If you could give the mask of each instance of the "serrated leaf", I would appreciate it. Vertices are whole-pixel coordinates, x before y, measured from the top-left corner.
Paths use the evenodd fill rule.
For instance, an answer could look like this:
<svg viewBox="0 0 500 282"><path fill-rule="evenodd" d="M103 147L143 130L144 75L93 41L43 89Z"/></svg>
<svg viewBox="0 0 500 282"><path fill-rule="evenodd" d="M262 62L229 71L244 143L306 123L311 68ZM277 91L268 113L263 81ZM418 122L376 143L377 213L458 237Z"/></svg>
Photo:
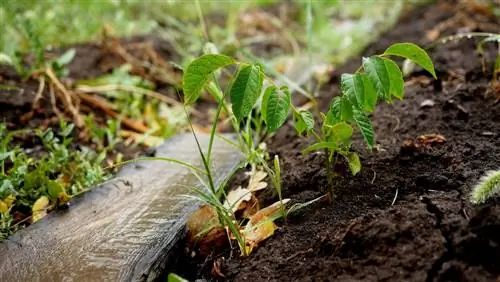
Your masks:
<svg viewBox="0 0 500 282"><path fill-rule="evenodd" d="M340 104L341 118L342 121L351 121L353 117L353 106L352 104L346 96L342 96Z"/></svg>
<svg viewBox="0 0 500 282"><path fill-rule="evenodd" d="M369 148L372 148L374 144L374 133L372 124L369 118L361 111L357 109L353 109L353 117L357 125L360 130L362 135L366 142Z"/></svg>
<svg viewBox="0 0 500 282"><path fill-rule="evenodd" d="M361 170L361 165L360 161L359 156L357 153L353 152L348 152L347 154L343 154L343 155L347 161L352 174L355 175Z"/></svg>
<svg viewBox="0 0 500 282"><path fill-rule="evenodd" d="M295 128L299 135L306 131L312 130L314 127L314 119L312 113L309 111L303 110L301 110L297 112L294 112L294 118Z"/></svg>
<svg viewBox="0 0 500 282"><path fill-rule="evenodd" d="M402 73L398 65L393 61L389 59L383 58L387 70L389 75L390 81L390 91L389 89L390 94L400 100L402 100L404 96L404 81Z"/></svg>
<svg viewBox="0 0 500 282"><path fill-rule="evenodd" d="M370 80L375 87L377 94L378 98L383 100L390 101L390 86L391 84L389 74L383 59L377 56L373 56L368 58L363 58L363 67Z"/></svg>
<svg viewBox="0 0 500 282"><path fill-rule="evenodd" d="M343 95L347 96L352 103L359 108L369 112L374 111L377 100L377 95L374 87L372 83L366 74L360 73L355 74L343 74L341 78L341 87Z"/></svg>
<svg viewBox="0 0 500 282"><path fill-rule="evenodd" d="M326 124L329 125L333 125L341 121L341 102L340 97L335 97L332 101L328 112L327 113Z"/></svg>
<svg viewBox="0 0 500 282"><path fill-rule="evenodd" d="M288 88L284 87L278 88L274 86L270 86L264 95L264 99L263 103L266 114L263 117L266 124L268 130L272 132L278 129L286 120L291 103L291 95Z"/></svg>
<svg viewBox="0 0 500 282"><path fill-rule="evenodd" d="M238 121L241 122L252 110L262 90L263 78L261 70L258 65L242 65L238 71L231 85L229 92L230 98L231 100L233 113Z"/></svg>
<svg viewBox="0 0 500 282"><path fill-rule="evenodd" d="M431 73L433 77L437 79L434 67L431 59L425 50L416 45L412 43L396 43L387 48L383 55L390 55L399 56L410 60L419 65L430 73Z"/></svg>
<svg viewBox="0 0 500 282"><path fill-rule="evenodd" d="M214 72L220 68L236 63L232 58L223 55L211 54L207 54L202 56L201 56L189 64L184 73L183 78L183 88L185 99L185 105L193 104L199 97L201 91Z"/></svg>
<svg viewBox="0 0 500 282"><path fill-rule="evenodd" d="M302 154L307 154L313 151L316 151L322 149L327 149L336 150L338 147L336 142L319 142L310 146L303 150L302 149Z"/></svg>

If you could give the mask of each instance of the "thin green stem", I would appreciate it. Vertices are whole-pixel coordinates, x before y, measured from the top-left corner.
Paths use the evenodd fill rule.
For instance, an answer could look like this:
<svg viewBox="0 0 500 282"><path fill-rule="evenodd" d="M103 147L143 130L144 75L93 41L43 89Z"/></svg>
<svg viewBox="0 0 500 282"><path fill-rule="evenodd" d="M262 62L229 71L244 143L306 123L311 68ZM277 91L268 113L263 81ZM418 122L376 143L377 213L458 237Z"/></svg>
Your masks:
<svg viewBox="0 0 500 282"><path fill-rule="evenodd" d="M132 163L134 163L142 161L157 161L155 160L161 161L165 161L175 163L183 166L203 174L207 173L201 169L190 164L186 162L171 158L167 157L141 157L136 159L120 162L119 163L109 166L105 167L104 170L111 169L120 166Z"/></svg>
<svg viewBox="0 0 500 282"><path fill-rule="evenodd" d="M225 104L225 97L226 93L223 93L223 94L219 100L219 101L215 118L213 122L211 131L210 136L209 146L208 149L207 158L210 162L214 138L216 133L216 130L218 122L219 117L222 110Z"/></svg>
<svg viewBox="0 0 500 282"><path fill-rule="evenodd" d="M307 4L306 13L307 11L306 22L307 42L308 63L310 68L312 67L312 34L313 36L312 27L313 20L312 11L312 2L313 1L309 0ZM308 89L309 93L312 93L314 97L314 93L312 91L312 77L309 81Z"/></svg>
<svg viewBox="0 0 500 282"><path fill-rule="evenodd" d="M199 19L203 34L204 32L205 41L210 41L209 38L209 36L206 24L204 19L202 9L199 0L195 0L196 5L196 9L198 14Z"/></svg>
<svg viewBox="0 0 500 282"><path fill-rule="evenodd" d="M327 179L328 193L328 197L329 203L333 203L334 194L333 187L333 174L332 163L330 157L330 153L328 149L325 149L326 159Z"/></svg>

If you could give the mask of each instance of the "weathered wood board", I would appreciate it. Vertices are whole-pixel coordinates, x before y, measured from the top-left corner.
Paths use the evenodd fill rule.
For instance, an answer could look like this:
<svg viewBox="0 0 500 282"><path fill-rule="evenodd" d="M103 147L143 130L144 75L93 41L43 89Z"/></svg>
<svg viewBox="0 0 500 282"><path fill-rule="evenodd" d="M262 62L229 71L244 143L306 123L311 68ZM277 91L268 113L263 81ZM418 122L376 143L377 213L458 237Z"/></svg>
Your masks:
<svg viewBox="0 0 500 282"><path fill-rule="evenodd" d="M159 161L145 161L125 166L115 178L74 200L67 210L52 213L42 220L15 234L0 246L0 281L150 281L158 278L172 259L169 254L185 231L185 221L188 214L196 209L198 202L181 196L190 192L187 186L198 184L197 179L187 169L175 164ZM186 161L193 164L201 164L192 135L186 134L172 138L156 150L156 156L166 156ZM242 157L234 148L222 141L216 140L213 151L216 179L220 180L239 163ZM203 147L208 143L208 136L199 136Z"/></svg>

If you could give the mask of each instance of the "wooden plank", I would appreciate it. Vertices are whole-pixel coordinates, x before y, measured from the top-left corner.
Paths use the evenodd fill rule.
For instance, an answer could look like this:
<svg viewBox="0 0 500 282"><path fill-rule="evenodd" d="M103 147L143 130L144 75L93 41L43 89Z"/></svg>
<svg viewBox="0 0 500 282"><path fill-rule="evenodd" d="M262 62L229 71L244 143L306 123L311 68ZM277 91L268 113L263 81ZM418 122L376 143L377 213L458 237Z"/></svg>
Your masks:
<svg viewBox="0 0 500 282"><path fill-rule="evenodd" d="M128 165L123 168L115 178L79 198L74 200L68 210L51 213L47 217L25 229L18 232L0 246L0 281L150 281L158 278L172 260L171 255L178 241L185 233L185 221L188 214L196 209L197 201L181 197L190 191L186 186L197 184L197 179L188 170L178 165L160 161L147 161ZM170 139L156 151L156 156L166 156L186 161L193 164L201 164L192 135L186 134ZM213 151L216 179L220 180L232 170L242 158L241 154L224 142L216 140ZM208 143L208 136L204 135L199 137L203 147Z"/></svg>

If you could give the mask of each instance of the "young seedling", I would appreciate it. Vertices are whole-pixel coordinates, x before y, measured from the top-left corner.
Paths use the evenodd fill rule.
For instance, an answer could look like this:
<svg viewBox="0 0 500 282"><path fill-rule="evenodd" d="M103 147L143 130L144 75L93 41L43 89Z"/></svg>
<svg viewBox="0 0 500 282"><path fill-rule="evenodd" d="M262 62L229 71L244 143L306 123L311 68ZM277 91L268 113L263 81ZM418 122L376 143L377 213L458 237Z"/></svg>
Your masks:
<svg viewBox="0 0 500 282"><path fill-rule="evenodd" d="M371 121L367 114L373 112L378 101L383 100L390 104L393 103L393 98L402 100L404 96L404 82L402 73L398 66L389 56L396 56L405 58L419 65L436 78L435 71L431 59L425 51L413 43L398 43L390 46L383 54L363 58L362 65L354 74L341 74L341 96L336 97L332 100L329 110L326 114L321 113L321 126L319 131L314 126L315 122L311 112L294 109L294 114L295 127L299 135L305 132L316 139L316 143L305 149L302 153L308 153L323 149L326 155L325 164L327 172L328 198L331 203L334 199L335 195L333 188L334 167L341 158L345 159L352 174L357 174L362 167L357 153L351 151L351 147L353 131L353 125L357 126L370 149L374 147L374 133Z"/></svg>
<svg viewBox="0 0 500 282"><path fill-rule="evenodd" d="M259 146L260 142L268 135L274 132L282 126L285 121L291 106L291 94L286 86L277 87L263 72L260 64L251 64L239 62L227 56L216 54L206 54L194 60L185 70L183 84L185 104L190 105L197 101L202 91L205 86L229 117L236 135L237 143L227 140L237 147L245 156L245 165L250 164L254 167L264 161L263 153ZM218 82L216 72L223 68L236 65L238 69L231 79L226 91L222 91ZM269 84L263 92L265 80ZM226 93L230 101L225 100ZM207 156L211 154L209 149Z"/></svg>

